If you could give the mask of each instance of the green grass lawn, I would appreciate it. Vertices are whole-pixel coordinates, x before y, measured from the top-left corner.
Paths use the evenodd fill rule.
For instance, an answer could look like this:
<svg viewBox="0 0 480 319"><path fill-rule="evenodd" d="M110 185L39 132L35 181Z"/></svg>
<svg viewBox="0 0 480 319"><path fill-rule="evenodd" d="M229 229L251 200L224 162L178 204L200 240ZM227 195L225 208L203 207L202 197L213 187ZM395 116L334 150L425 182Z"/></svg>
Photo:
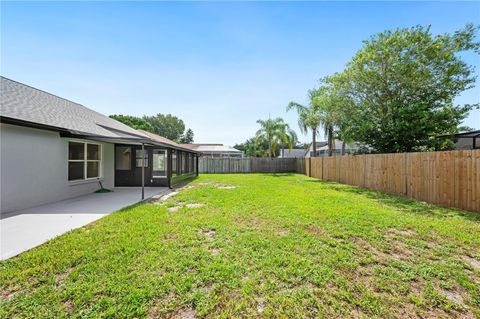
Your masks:
<svg viewBox="0 0 480 319"><path fill-rule="evenodd" d="M1 303L0 317L71 318L129 318L136 317L159 318L249 317L310 318L314 317L395 318L480 318L480 214L446 209L334 183L323 182L300 175L288 174L271 175L254 174L250 175L204 175L189 184L176 195L163 202L141 204L112 214L89 225L71 232L0 264Z"/></svg>

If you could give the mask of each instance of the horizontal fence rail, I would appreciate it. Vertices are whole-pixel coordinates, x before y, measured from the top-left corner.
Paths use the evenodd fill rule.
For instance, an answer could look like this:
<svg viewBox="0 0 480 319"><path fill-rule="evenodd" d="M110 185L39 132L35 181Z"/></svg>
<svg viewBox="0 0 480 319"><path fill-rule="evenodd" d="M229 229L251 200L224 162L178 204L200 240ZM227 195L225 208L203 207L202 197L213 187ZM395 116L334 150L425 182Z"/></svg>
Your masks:
<svg viewBox="0 0 480 319"><path fill-rule="evenodd" d="M480 212L480 150L464 150L460 151L430 152L363 155L305 158L305 174L318 179L352 185L411 198L444 206Z"/></svg>
<svg viewBox="0 0 480 319"><path fill-rule="evenodd" d="M199 173L212 173L223 174L246 173L292 173L292 172L305 174L305 162L303 158L299 159L293 158L215 158L201 157L199 160Z"/></svg>

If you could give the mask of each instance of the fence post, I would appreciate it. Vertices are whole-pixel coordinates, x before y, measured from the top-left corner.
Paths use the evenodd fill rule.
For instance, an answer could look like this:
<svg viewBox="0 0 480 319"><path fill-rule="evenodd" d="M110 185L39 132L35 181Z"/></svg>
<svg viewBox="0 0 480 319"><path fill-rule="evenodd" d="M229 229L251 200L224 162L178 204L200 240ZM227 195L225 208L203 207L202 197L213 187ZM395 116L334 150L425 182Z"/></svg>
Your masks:
<svg viewBox="0 0 480 319"><path fill-rule="evenodd" d="M366 160L367 156L366 158L367 155L366 154L362 155L364 156L363 174L363 186L365 189L366 182L365 184L366 176Z"/></svg>
<svg viewBox="0 0 480 319"><path fill-rule="evenodd" d="M309 177L313 176L312 175L311 170L312 166L311 163L312 159L310 156L309 161Z"/></svg>
<svg viewBox="0 0 480 319"><path fill-rule="evenodd" d="M324 180L324 156L322 156L322 162L321 160L322 165L321 172L321 180Z"/></svg>
<svg viewBox="0 0 480 319"><path fill-rule="evenodd" d="M407 171L408 165L407 160L408 162L408 153L404 153L403 161L404 167L403 168L404 172L403 185L404 188L403 189L404 196L406 196L407 198L408 192L408 175Z"/></svg>

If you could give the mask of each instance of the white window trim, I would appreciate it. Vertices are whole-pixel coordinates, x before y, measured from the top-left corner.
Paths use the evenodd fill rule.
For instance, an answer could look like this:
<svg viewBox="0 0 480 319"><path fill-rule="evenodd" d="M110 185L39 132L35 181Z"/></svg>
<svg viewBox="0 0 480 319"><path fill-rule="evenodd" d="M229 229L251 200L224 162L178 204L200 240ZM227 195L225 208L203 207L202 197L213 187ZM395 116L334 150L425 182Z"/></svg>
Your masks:
<svg viewBox="0 0 480 319"><path fill-rule="evenodd" d="M71 184L80 184L84 182L90 182L103 179L103 160L104 156L103 149L103 145L99 143L88 141L73 139L69 139L67 142L67 181ZM68 162L84 162L84 178L82 179L68 180ZM71 142L76 143L80 143L84 144L84 160L69 160L69 143ZM88 145L96 145L99 147L99 151L100 159L98 160L87 160L87 150ZM87 167L88 162L99 162L99 172L98 176L87 178Z"/></svg>

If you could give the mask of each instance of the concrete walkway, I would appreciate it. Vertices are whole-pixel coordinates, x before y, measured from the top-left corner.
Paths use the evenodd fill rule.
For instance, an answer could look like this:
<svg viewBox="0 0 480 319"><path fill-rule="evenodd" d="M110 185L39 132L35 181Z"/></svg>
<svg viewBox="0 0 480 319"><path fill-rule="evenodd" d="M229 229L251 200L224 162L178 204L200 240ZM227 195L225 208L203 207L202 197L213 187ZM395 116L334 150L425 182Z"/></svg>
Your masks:
<svg viewBox="0 0 480 319"><path fill-rule="evenodd" d="M127 206L137 203L141 200L141 188L137 187L123 187L114 189L112 193L90 194L61 201L14 212L2 214L0 222L1 241L0 248L0 260L8 259L47 241L70 230L83 226L104 216ZM169 189L165 187L145 187L145 199L165 192Z"/></svg>

